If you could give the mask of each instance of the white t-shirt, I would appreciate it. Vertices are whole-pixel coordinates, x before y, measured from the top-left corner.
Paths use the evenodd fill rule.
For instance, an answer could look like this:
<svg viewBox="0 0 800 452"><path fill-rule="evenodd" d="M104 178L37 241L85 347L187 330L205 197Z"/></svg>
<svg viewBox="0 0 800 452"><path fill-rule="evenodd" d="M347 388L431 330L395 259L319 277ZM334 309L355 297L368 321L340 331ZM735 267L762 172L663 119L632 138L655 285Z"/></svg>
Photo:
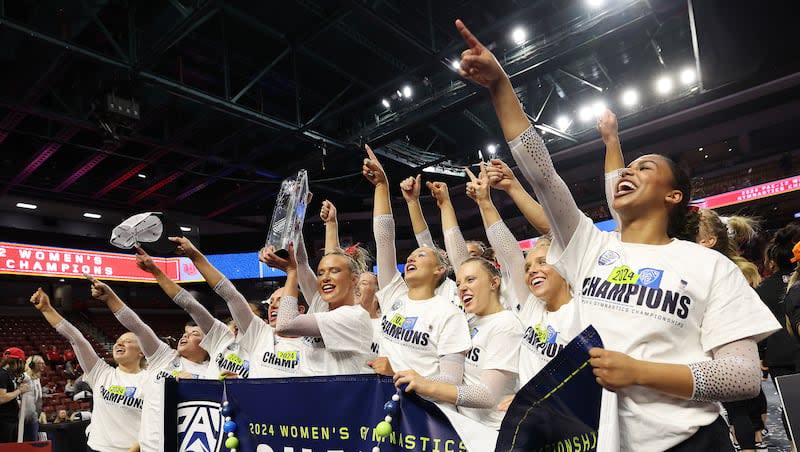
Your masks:
<svg viewBox="0 0 800 452"><path fill-rule="evenodd" d="M240 342L241 348L247 351L252 358L250 372L250 378L270 378L293 377L307 375L302 369L305 358L301 352L302 347L300 341L296 338L281 338L274 333L274 329L267 323L260 319L253 319Z"/></svg>
<svg viewBox="0 0 800 452"><path fill-rule="evenodd" d="M173 378L182 372L188 372L196 378L201 378L207 373L208 361L198 364L180 356L176 350L171 348L166 344L161 344L158 349L148 360L147 380L145 387L146 396L142 414L141 426L139 436L141 452L161 452L165 450L163 440L164 381L167 378Z"/></svg>
<svg viewBox="0 0 800 452"><path fill-rule="evenodd" d="M465 312L460 296L459 296L456 282L452 279L448 277L434 290L435 294L442 297L446 299L459 308L463 312Z"/></svg>
<svg viewBox="0 0 800 452"><path fill-rule="evenodd" d="M549 312L546 308L545 302L530 294L519 316L525 332L521 337L519 359L519 387L523 386L560 352L570 341L582 331L580 320L577 311L577 302L571 300L554 312Z"/></svg>
<svg viewBox="0 0 800 452"><path fill-rule="evenodd" d="M249 377L251 361L248 349L243 348L240 343L242 334L235 337L228 327L222 322L217 320L212 327L204 336L200 344L201 347L209 352L210 360L204 378L213 379L218 378L223 371L229 371L235 373L241 378L245 379ZM258 319L251 322L253 324L261 320Z"/></svg>
<svg viewBox="0 0 800 452"><path fill-rule="evenodd" d="M768 309L748 284L738 267L722 254L690 242L675 240L665 245L650 245L621 242L618 233L602 232L594 226L589 218L583 217L567 247L562 253L555 244L550 247L548 259L573 287L582 326L592 324L598 331L607 349L623 352L637 359L664 363L687 364L712 359L712 350L730 342L751 337L760 340L780 327ZM650 450L665 450L687 439L701 427L712 423L719 414L718 404L678 399L652 389L634 386L618 390L621 449L638 451L645 443Z"/></svg>
<svg viewBox="0 0 800 452"><path fill-rule="evenodd" d="M474 316L469 322L469 327L472 338L472 347L467 353L465 362L464 383L468 385L481 384L481 373L485 370L497 370L517 374L518 370L519 338L522 333L522 326L514 313L505 310L500 312L484 316ZM495 430L499 429L505 413L493 408L482 409L459 407L457 411ZM506 396L515 394L516 378L511 380L501 393Z"/></svg>
<svg viewBox="0 0 800 452"><path fill-rule="evenodd" d="M124 372L109 365L104 360L98 360L92 369L84 376L84 381L92 387L93 409L93 416L90 424L87 428L88 440L88 446L95 450L115 452L126 452L138 442L143 406L147 399L145 388L148 378L148 372L144 370L134 374Z"/></svg>
<svg viewBox="0 0 800 452"><path fill-rule="evenodd" d="M382 315L380 353L388 358L394 371L412 369L423 376L439 375L439 358L444 355L466 352L471 346L466 317L451 301L439 296L424 300L409 300L408 295L408 287L398 272L389 284L379 291Z"/></svg>
<svg viewBox="0 0 800 452"><path fill-rule="evenodd" d="M372 372L366 364L371 358L370 346L373 334L372 322L367 311L358 305L345 305L331 311L314 313L322 337L302 337L301 342L301 352L305 355L304 370L310 376L355 374Z"/></svg>
<svg viewBox="0 0 800 452"><path fill-rule="evenodd" d="M371 343L370 352L371 358L376 358L374 357L380 356L380 339L382 335L382 331L381 327L382 319L380 316L379 318L371 319L373 331L372 341Z"/></svg>

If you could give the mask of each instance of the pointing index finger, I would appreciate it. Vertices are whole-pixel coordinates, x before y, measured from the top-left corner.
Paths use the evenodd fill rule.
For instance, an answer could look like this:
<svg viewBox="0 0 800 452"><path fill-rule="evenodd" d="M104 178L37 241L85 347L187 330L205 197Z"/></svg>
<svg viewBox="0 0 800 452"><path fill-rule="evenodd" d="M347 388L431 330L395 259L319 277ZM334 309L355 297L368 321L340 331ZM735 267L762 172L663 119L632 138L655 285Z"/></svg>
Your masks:
<svg viewBox="0 0 800 452"><path fill-rule="evenodd" d="M85 278L93 284L97 283L98 281L95 277L89 274L84 272L83 275Z"/></svg>
<svg viewBox="0 0 800 452"><path fill-rule="evenodd" d="M468 45L472 50L479 50L483 48L483 46L480 42L470 31L463 22L459 18L455 22L456 27Z"/></svg>
<svg viewBox="0 0 800 452"><path fill-rule="evenodd" d="M473 174L469 168L465 168L465 172L472 182L473 182L477 181L477 179L474 174Z"/></svg>
<svg viewBox="0 0 800 452"><path fill-rule="evenodd" d="M373 151L369 145L365 144L365 149L368 155L369 159L373 161L373 163L377 163L378 161L377 157L376 156Z"/></svg>

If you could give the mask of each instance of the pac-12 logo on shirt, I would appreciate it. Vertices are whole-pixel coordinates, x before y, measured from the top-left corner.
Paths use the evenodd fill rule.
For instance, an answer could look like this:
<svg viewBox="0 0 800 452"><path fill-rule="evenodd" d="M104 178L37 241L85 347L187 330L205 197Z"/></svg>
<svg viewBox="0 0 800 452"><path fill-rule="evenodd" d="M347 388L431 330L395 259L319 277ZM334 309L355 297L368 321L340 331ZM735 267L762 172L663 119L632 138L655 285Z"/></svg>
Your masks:
<svg viewBox="0 0 800 452"><path fill-rule="evenodd" d="M620 254L612 250L607 250L601 254L601 255L598 259L598 264L603 266L612 264L620 259Z"/></svg>
<svg viewBox="0 0 800 452"><path fill-rule="evenodd" d="M664 271L662 270L651 268L643 268L639 270L638 275L637 284L655 289L660 287L660 282L661 282Z"/></svg>
<svg viewBox="0 0 800 452"><path fill-rule="evenodd" d="M220 452L223 438L222 429L223 418L220 403L208 401L190 401L177 404L178 436L179 450L189 452Z"/></svg>

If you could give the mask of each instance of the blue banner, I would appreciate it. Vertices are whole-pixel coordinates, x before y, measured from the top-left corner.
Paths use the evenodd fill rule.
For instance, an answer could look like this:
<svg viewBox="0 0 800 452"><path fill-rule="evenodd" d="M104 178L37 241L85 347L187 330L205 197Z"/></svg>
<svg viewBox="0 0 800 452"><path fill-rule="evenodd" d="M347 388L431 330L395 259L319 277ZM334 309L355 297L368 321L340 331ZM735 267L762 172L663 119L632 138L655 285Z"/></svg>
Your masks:
<svg viewBox="0 0 800 452"><path fill-rule="evenodd" d="M603 347L602 340L594 328L589 326L560 352L517 393L502 423L495 452L535 452L578 451L583 452L596 450L602 388L596 382L589 360L588 350L594 347Z"/></svg>
<svg viewBox="0 0 800 452"><path fill-rule="evenodd" d="M222 382L210 380L194 380L168 381L166 388L165 426L178 426L178 429L165 428L165 445L176 445L164 451L228 451L224 444L227 436L223 431L224 420L220 410L225 390L231 411L230 417L236 424L235 436L240 440L236 451L279 452L293 451L298 452L371 451L378 445L381 452L417 451L422 452L455 452L467 450L452 426L437 407L413 394L402 394L399 412L392 419L393 430L383 441L376 433L375 426L387 416L383 406L396 393L391 379L374 375L354 375L352 376L233 380Z"/></svg>

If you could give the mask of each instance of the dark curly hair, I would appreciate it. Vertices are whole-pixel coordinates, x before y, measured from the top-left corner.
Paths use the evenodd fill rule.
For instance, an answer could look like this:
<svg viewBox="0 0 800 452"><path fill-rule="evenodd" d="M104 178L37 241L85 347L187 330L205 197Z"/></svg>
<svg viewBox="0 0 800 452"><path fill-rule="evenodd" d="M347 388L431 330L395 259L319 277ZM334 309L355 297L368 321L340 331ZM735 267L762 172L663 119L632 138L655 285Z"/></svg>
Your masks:
<svg viewBox="0 0 800 452"><path fill-rule="evenodd" d="M790 262L793 255L792 249L794 245L800 241L800 222L793 221L777 231L767 246L765 253L765 257L768 267L773 266L783 273L794 269L796 265Z"/></svg>
<svg viewBox="0 0 800 452"><path fill-rule="evenodd" d="M672 173L673 185L673 189L680 191L683 195L682 200L670 210L667 233L669 237L677 238L683 240L695 242L698 234L700 218L699 212L695 209L690 208L689 204L692 194L692 185L691 180L687 173L677 165L677 163L667 156L658 155L666 161Z"/></svg>

